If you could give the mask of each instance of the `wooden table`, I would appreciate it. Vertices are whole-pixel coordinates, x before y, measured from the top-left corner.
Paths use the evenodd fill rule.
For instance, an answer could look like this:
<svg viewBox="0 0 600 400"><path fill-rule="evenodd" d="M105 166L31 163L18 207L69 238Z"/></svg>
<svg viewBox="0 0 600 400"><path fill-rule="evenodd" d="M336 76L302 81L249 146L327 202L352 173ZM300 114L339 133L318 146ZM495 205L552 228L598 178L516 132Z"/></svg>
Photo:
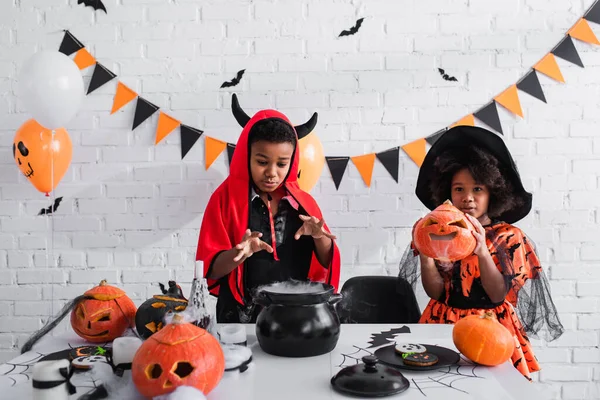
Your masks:
<svg viewBox="0 0 600 400"><path fill-rule="evenodd" d="M257 343L253 325L247 325L248 345L253 350L253 362L245 373L227 372L217 387L208 396L209 400L232 399L236 400L303 399L341 399L348 398L333 391L329 380L345 366L354 364L363 356L371 353L381 346L371 347L372 334L380 333L407 326L411 333L400 333L395 338L408 342L442 346L456 350L451 339L452 326L416 324L404 325L353 325L342 325L340 338L335 349L329 354L307 358L285 358L272 356L263 352ZM401 371L410 382L410 388L405 392L388 398L403 399L440 399L449 400L472 399L501 400L546 398L538 384L529 382L508 362L500 366L492 368L474 365L463 359L460 365L427 372ZM45 339L30 352L22 355L0 366L0 399L31 399L30 367L42 355L87 343L72 334ZM75 375L72 382L79 387L77 394L69 398L73 400L90 390L83 382L89 382L89 373ZM124 392L110 399L123 398L134 400L142 397L131 392ZM385 339L385 333L377 336ZM131 376L126 374L124 380Z"/></svg>

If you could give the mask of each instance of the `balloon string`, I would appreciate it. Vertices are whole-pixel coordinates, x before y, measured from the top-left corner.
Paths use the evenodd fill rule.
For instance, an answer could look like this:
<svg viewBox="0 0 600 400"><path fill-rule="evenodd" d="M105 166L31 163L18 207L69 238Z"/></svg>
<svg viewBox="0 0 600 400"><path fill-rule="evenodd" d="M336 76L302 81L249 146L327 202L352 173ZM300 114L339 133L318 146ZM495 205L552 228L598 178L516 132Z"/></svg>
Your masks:
<svg viewBox="0 0 600 400"><path fill-rule="evenodd" d="M50 248L52 263L54 268L51 270L51 316L55 315L54 314L54 274L56 271L55 269L57 266L54 259L54 225L53 221L54 217L54 207L56 199L55 200L54 181L54 168L55 146L55 131L53 128L52 132L51 143L51 182L52 200L51 207L52 213L48 213L47 216L49 219L51 228L50 233Z"/></svg>

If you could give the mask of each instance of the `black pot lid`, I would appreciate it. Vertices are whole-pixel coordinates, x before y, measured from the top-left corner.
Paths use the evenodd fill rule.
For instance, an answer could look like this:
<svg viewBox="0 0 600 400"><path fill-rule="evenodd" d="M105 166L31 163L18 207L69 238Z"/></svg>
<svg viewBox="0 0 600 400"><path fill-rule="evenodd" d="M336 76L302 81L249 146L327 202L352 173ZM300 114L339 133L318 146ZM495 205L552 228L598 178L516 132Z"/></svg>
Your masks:
<svg viewBox="0 0 600 400"><path fill-rule="evenodd" d="M363 363L347 367L338 372L331 380L331 384L336 391L347 395L365 397L382 397L397 394L406 390L410 385L408 380L396 369L378 363L378 359L374 356L369 355L362 358Z"/></svg>

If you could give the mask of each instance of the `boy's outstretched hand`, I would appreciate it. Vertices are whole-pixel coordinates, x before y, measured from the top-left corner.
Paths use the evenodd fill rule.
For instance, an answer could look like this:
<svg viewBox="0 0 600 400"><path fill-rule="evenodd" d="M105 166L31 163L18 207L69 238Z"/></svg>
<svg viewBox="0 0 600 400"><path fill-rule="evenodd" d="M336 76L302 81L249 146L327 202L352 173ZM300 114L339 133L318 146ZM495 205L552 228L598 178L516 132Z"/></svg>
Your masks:
<svg viewBox="0 0 600 400"><path fill-rule="evenodd" d="M313 216L309 216L299 215L300 218L304 223L296 233L294 237L297 240L303 235L311 236L315 239L319 239L323 237L326 237L332 240L336 240L336 236L328 232L324 228L324 219L319 220L319 219Z"/></svg>
<svg viewBox="0 0 600 400"><path fill-rule="evenodd" d="M247 229L244 236L239 244L234 247L237 252L236 256L233 259L234 262L239 262L244 260L250 257L256 252L260 251L265 250L271 254L273 252L273 248L269 244L259 239L262 237L262 233L258 232L251 232L250 229Z"/></svg>

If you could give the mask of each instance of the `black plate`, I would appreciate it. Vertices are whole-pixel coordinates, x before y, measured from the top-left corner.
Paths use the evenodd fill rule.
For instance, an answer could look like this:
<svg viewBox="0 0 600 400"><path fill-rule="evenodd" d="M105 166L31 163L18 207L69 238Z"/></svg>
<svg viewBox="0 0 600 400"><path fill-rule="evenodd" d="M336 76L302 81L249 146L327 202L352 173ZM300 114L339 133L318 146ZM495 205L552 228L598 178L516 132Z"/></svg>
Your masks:
<svg viewBox="0 0 600 400"><path fill-rule="evenodd" d="M421 344L427 348L427 352L434 354L438 357L438 363L428 366L419 367L405 364L401 355L395 351L395 345L396 344L380 348L373 353L383 364L402 369L418 371L427 371L434 370L452 365L458 364L460 360L460 354L454 351L443 347L433 345Z"/></svg>

